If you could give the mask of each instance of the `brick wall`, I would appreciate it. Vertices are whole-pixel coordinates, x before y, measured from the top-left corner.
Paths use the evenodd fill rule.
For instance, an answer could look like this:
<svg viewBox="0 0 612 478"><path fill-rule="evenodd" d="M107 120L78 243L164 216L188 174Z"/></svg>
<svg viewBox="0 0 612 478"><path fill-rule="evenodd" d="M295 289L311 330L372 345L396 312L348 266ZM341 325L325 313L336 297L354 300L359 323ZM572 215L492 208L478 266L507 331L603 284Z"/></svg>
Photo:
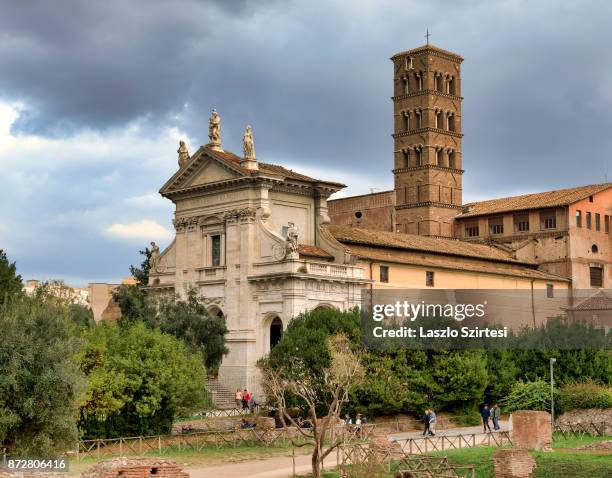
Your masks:
<svg viewBox="0 0 612 478"><path fill-rule="evenodd" d="M551 417L548 412L523 410L512 413L512 438L513 446L518 449L549 451L552 449L552 438Z"/></svg>
<svg viewBox="0 0 612 478"><path fill-rule="evenodd" d="M188 474L182 471L180 467L173 461L159 458L147 458L143 457L131 458L123 457L99 462L80 476L84 478L148 478L152 477L157 478L189 478Z"/></svg>
<svg viewBox="0 0 612 478"><path fill-rule="evenodd" d="M494 478L528 478L532 476L532 472L535 466L535 460L527 450L505 449L500 449L495 452L493 457L494 461L494 470L493 474Z"/></svg>

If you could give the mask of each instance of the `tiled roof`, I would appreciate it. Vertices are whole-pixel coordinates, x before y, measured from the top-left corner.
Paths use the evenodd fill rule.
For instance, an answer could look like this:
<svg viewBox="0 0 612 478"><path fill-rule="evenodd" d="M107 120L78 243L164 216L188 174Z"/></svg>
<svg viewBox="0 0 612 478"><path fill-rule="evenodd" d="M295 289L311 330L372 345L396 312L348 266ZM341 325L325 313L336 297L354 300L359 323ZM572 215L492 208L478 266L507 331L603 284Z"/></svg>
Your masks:
<svg viewBox="0 0 612 478"><path fill-rule="evenodd" d="M313 257L319 258L327 260L333 259L333 256L322 249L315 246L303 244L298 244L298 252L300 256Z"/></svg>
<svg viewBox="0 0 612 478"><path fill-rule="evenodd" d="M313 183L313 182L337 185L345 188L344 184L334 182L324 181L293 171L282 166L260 162L258 162L259 170L250 170L244 167L240 164L241 158L233 153L226 151L220 151L205 147L208 153L224 160L243 172L247 174L255 175L259 173L278 175L294 180Z"/></svg>
<svg viewBox="0 0 612 478"><path fill-rule="evenodd" d="M611 297L602 291L600 291L592 296L580 302L573 307L568 308L568 310L579 311L606 310L612 312L612 297Z"/></svg>
<svg viewBox="0 0 612 478"><path fill-rule="evenodd" d="M335 239L342 243L365 245L396 249L413 250L441 254L467 257L519 264L535 264L535 262L529 262L515 259L507 252L493 246L472 243L453 239L436 238L410 234L398 233L334 225L326 225L327 229Z"/></svg>
<svg viewBox="0 0 612 478"><path fill-rule="evenodd" d="M411 55L415 55L427 51L434 51L449 56L454 57L460 60L464 60L461 56L453 52L446 50L440 48L430 44L426 44L416 48L396 53L390 58L393 59L400 56Z"/></svg>
<svg viewBox="0 0 612 478"><path fill-rule="evenodd" d="M455 259L442 255L436 255L420 256L416 258L414 252L406 251L399 251L367 246L351 245L348 248L350 253L361 258L384 262L404 264L411 264L435 268L449 269L483 273L506 275L546 280L567 281L567 279L541 271L520 265L510 264L501 264L489 261L472 261L469 263L459 262Z"/></svg>
<svg viewBox="0 0 612 478"><path fill-rule="evenodd" d="M464 212L456 217L460 219L463 218L507 212L569 205L612 187L612 183L604 183L573 188L530 194L503 198L471 203L464 205Z"/></svg>

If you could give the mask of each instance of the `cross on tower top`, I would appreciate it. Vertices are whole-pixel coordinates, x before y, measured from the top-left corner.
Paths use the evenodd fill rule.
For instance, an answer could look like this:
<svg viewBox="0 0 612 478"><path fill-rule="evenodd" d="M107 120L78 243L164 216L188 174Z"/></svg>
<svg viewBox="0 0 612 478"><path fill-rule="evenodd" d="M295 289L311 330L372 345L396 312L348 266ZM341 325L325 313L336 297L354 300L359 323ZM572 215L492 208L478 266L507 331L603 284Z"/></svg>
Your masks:
<svg viewBox="0 0 612 478"><path fill-rule="evenodd" d="M427 27L426 34L427 35L423 35L426 37L426 44L429 45L429 38L431 35L428 30L428 29Z"/></svg>

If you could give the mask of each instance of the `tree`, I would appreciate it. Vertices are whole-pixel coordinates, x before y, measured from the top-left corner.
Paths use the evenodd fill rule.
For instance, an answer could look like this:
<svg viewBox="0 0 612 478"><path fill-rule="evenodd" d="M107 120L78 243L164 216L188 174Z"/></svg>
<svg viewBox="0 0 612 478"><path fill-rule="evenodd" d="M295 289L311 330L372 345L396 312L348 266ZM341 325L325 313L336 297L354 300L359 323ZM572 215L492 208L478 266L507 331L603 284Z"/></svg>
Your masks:
<svg viewBox="0 0 612 478"><path fill-rule="evenodd" d="M13 296L21 294L23 290L23 285L21 276L16 273L16 263L10 263L6 254L1 248L0 250L0 305L8 301Z"/></svg>
<svg viewBox="0 0 612 478"><path fill-rule="evenodd" d="M202 300L195 290L190 290L185 301L175 298L162 298L158 305L158 313L149 324L158 327L163 331L183 340L191 351L200 353L207 369L211 374L216 374L223 358L229 351L225 345L225 336L228 331L224 317L210 315L206 309Z"/></svg>
<svg viewBox="0 0 612 478"><path fill-rule="evenodd" d="M506 409L510 411L521 410L531 410L550 411L551 400L550 391L550 384L544 380L540 379L532 381L525 381L520 380L516 382L509 394L502 402Z"/></svg>
<svg viewBox="0 0 612 478"><path fill-rule="evenodd" d="M149 277L150 266L151 250L147 247L144 248L146 249L138 251L144 258L142 262L140 268L133 265L130 266L130 273L138 282L142 286L148 285Z"/></svg>
<svg viewBox="0 0 612 478"><path fill-rule="evenodd" d="M157 312L154 300L147 295L141 288L135 285L130 285L122 284L113 291L113 299L118 305L121 311L121 316L119 320L120 325L130 326L140 321L148 323L152 321Z"/></svg>
<svg viewBox="0 0 612 478"><path fill-rule="evenodd" d="M267 389L267 395L273 397L278 408L279 417L284 428L291 426L297 428L305 443L292 439L293 445L300 446L308 444L314 446L311 460L313 478L321 478L323 461L336 447L342 443L342 439L338 438L328 443L324 442L329 432L339 421L342 408L349 400L349 390L353 385L361 383L364 377L364 370L359 356L348 337L342 334L335 334L326 341L330 361L328 366L323 368L320 373L314 371L302 360L297 358L281 367L271 367L265 361L260 363L264 383ZM307 415L312 422L312 429L303 429L290 412L287 402L288 395L295 395L305 404ZM325 408L324 412L318 412L323 402Z"/></svg>
<svg viewBox="0 0 612 478"><path fill-rule="evenodd" d="M89 384L80 413L79 425L85 438L90 438L165 434L171 431L173 418L178 415L186 415L200 409L204 402L204 370L198 357L188 352L181 341L158 330L151 330L141 323L125 327L105 323L97 325L92 331L86 348L79 356L79 365L87 376Z"/></svg>
<svg viewBox="0 0 612 478"><path fill-rule="evenodd" d="M76 416L85 386L84 378L74 363L73 357L79 346L70 321L68 308L52 298L41 295L23 297L0 306L0 329L2 333L0 344L0 442L11 454L49 456L66 451L78 439Z"/></svg>

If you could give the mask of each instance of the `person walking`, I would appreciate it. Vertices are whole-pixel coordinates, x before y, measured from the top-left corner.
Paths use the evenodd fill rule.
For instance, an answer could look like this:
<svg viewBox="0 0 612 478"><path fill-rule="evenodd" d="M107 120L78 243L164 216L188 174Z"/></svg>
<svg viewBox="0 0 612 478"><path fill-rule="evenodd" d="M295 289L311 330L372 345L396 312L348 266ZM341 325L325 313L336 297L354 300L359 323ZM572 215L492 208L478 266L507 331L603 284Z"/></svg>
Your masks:
<svg viewBox="0 0 612 478"><path fill-rule="evenodd" d="M501 414L501 410L497 403L495 403L491 410L491 415L495 431L500 430L499 420Z"/></svg>
<svg viewBox="0 0 612 478"><path fill-rule="evenodd" d="M242 392L240 389L236 389L235 396L235 398L236 408L240 410L242 406L242 401L243 395L242 397Z"/></svg>
<svg viewBox="0 0 612 478"><path fill-rule="evenodd" d="M242 407L243 411L248 411L249 407L250 395L247 389L244 389L242 395Z"/></svg>
<svg viewBox="0 0 612 478"><path fill-rule="evenodd" d="M423 418L424 423L424 427L423 436L427 436L429 434L430 420L430 411L431 410L427 409L425 410L425 414Z"/></svg>
<svg viewBox="0 0 612 478"><path fill-rule="evenodd" d="M431 436L435 436L435 431L436 427L437 419L435 412L431 408L429 411L429 435Z"/></svg>
<svg viewBox="0 0 612 478"><path fill-rule="evenodd" d="M491 414L490 410L487 404L485 404L482 409L481 411L481 415L483 423L484 432L486 433L488 428L489 433L490 431L491 433L491 427L490 429L489 421Z"/></svg>

